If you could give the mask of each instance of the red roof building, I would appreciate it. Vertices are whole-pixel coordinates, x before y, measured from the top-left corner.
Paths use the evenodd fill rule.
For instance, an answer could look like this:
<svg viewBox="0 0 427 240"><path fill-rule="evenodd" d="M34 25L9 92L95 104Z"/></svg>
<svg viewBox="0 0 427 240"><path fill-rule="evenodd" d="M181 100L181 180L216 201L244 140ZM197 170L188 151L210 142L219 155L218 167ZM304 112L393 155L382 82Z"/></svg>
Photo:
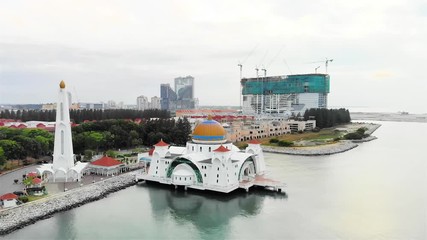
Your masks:
<svg viewBox="0 0 427 240"><path fill-rule="evenodd" d="M220 147L212 151L217 152L229 152L230 150L226 148L222 145Z"/></svg>
<svg viewBox="0 0 427 240"><path fill-rule="evenodd" d="M257 141L259 140L253 139L249 141L248 140L248 144L261 144L261 142Z"/></svg>
<svg viewBox="0 0 427 240"><path fill-rule="evenodd" d="M32 184L35 185L43 183L41 182L43 181L39 178L35 178L32 180Z"/></svg>
<svg viewBox="0 0 427 240"><path fill-rule="evenodd" d="M117 175L122 172L125 166L123 163L113 158L106 156L94 161L89 164L89 171L93 174L110 176Z"/></svg>
<svg viewBox="0 0 427 240"><path fill-rule="evenodd" d="M6 194L5 194L1 196L0 195L0 200L7 200L18 199L18 196L12 193L8 193Z"/></svg>
<svg viewBox="0 0 427 240"><path fill-rule="evenodd" d="M170 145L166 143L161 139L158 143L153 146L160 147L168 146Z"/></svg>
<svg viewBox="0 0 427 240"><path fill-rule="evenodd" d="M35 172L31 172L27 174L27 177L33 177L33 178L38 176L39 175Z"/></svg>
<svg viewBox="0 0 427 240"><path fill-rule="evenodd" d="M90 163L92 165L107 167L115 166L120 165L123 163L113 158L106 156L103 157Z"/></svg>
<svg viewBox="0 0 427 240"><path fill-rule="evenodd" d="M151 148L148 153L149 153L149 156L152 156L154 152L155 148Z"/></svg>

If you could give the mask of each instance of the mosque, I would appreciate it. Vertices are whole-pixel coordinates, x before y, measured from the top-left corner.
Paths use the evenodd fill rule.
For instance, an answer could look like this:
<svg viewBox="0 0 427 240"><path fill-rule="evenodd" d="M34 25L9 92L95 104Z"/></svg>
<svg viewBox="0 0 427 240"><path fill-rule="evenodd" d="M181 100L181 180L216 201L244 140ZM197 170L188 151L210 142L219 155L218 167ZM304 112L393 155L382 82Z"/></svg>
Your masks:
<svg viewBox="0 0 427 240"><path fill-rule="evenodd" d="M194 129L192 136L192 140L187 143L185 147L170 146L162 140L156 144L154 150L149 153L139 154L138 159L145 161L146 167L141 172L136 175L136 180L141 181L145 180L165 184L200 190L209 190L219 192L228 193L240 188L244 188L247 192L251 186L273 187L274 190L281 191L282 184L276 181L270 180L263 177L266 170L263 153L259 142L255 140L248 142L248 146L245 150L241 150L231 143L227 142L225 129L216 121L209 118L198 124Z"/></svg>

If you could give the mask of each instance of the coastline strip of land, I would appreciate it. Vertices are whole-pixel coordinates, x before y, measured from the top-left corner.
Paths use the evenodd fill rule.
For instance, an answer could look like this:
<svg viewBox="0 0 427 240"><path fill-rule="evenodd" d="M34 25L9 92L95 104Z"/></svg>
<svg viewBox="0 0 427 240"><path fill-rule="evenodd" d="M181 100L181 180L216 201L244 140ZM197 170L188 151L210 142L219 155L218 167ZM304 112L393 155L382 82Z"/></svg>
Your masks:
<svg viewBox="0 0 427 240"><path fill-rule="evenodd" d="M9 209L0 210L0 236L4 235L34 223L39 220L48 218L58 212L65 211L103 198L110 193L115 192L135 184L135 179L133 171L128 173L124 174L95 183L70 190L66 192L52 195L52 196Z"/></svg>
<svg viewBox="0 0 427 240"><path fill-rule="evenodd" d="M263 151L267 152L292 155L309 156L313 156L330 155L345 152L352 149L356 148L360 143L371 141L377 139L376 137L371 135L382 125L376 124L354 123L356 124L350 124L343 126L349 132L355 131L358 127L364 127L367 129L366 132L369 136L365 138L358 140L341 140L337 142L333 143L318 145L314 146L294 147L284 147L266 146L262 146Z"/></svg>

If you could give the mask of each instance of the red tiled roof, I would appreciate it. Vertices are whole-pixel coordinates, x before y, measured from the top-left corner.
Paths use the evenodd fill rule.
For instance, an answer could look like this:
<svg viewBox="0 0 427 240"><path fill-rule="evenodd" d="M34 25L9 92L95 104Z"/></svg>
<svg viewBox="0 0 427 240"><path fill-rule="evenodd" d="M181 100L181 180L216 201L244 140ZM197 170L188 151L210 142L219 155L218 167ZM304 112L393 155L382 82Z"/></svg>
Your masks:
<svg viewBox="0 0 427 240"><path fill-rule="evenodd" d="M35 126L38 128L43 128L47 126L42 123L40 123Z"/></svg>
<svg viewBox="0 0 427 240"><path fill-rule="evenodd" d="M153 146L161 147L165 146L169 146L170 145L166 143L161 139L158 143Z"/></svg>
<svg viewBox="0 0 427 240"><path fill-rule="evenodd" d="M18 199L18 196L12 193L8 193L6 194L5 194L1 196L0 195L0 200L5 200Z"/></svg>
<svg viewBox="0 0 427 240"><path fill-rule="evenodd" d="M27 177L36 177L38 174L35 172L31 172L27 174Z"/></svg>
<svg viewBox="0 0 427 240"><path fill-rule="evenodd" d="M2 122L0 122L0 126L4 126L4 123Z"/></svg>
<svg viewBox="0 0 427 240"><path fill-rule="evenodd" d="M34 178L32 181L33 184L39 184L43 181L39 178Z"/></svg>
<svg viewBox="0 0 427 240"><path fill-rule="evenodd" d="M261 144L261 142L257 141L259 140L253 139L251 140L247 143L252 144Z"/></svg>
<svg viewBox="0 0 427 240"><path fill-rule="evenodd" d="M230 151L230 150L226 148L222 145L220 147L212 151L217 152L226 152Z"/></svg>
<svg viewBox="0 0 427 240"><path fill-rule="evenodd" d="M106 156L103 157L97 160L90 163L90 164L94 165L107 167L114 166L122 164L121 162L113 158Z"/></svg>
<svg viewBox="0 0 427 240"><path fill-rule="evenodd" d="M20 128L26 128L28 127L24 124L21 124L17 127Z"/></svg>
<svg viewBox="0 0 427 240"><path fill-rule="evenodd" d="M155 149L156 148L151 148L149 151L149 156L152 156Z"/></svg>

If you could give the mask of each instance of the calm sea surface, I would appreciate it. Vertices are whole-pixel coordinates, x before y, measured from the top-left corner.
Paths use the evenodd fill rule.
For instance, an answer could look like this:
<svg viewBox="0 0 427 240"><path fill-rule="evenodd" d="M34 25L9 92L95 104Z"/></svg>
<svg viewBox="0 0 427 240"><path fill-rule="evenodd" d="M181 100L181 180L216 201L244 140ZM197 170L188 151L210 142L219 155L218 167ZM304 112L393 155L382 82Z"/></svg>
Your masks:
<svg viewBox="0 0 427 240"><path fill-rule="evenodd" d="M379 139L361 145L355 149L341 154L321 157L305 157L271 154L266 154L266 160L271 176L287 183L286 194L259 191L235 193L229 196L190 191L186 193L157 185L137 185L110 195L106 198L57 215L0 238L1 239L427 239L427 124L419 123L406 123L382 122L383 126L374 133Z"/></svg>

